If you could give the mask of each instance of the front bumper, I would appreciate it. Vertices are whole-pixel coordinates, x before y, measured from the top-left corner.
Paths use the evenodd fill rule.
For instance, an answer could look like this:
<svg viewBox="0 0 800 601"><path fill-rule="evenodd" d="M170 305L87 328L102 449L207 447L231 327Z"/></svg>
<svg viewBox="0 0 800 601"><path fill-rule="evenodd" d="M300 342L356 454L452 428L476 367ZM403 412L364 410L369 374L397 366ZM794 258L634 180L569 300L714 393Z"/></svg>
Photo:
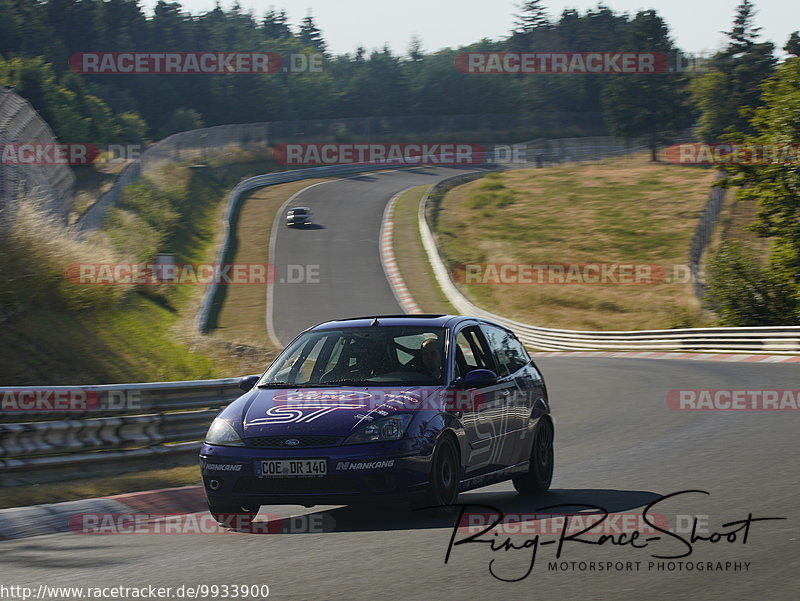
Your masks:
<svg viewBox="0 0 800 601"><path fill-rule="evenodd" d="M204 444L201 449L200 460L205 492L210 502L229 505L253 506L271 504L351 504L361 502L411 502L423 496L427 490L433 449L427 439L419 438L390 442L313 448L291 449L228 447ZM327 459L327 475L319 477L259 477L257 470L260 461L266 459L305 459Z"/></svg>

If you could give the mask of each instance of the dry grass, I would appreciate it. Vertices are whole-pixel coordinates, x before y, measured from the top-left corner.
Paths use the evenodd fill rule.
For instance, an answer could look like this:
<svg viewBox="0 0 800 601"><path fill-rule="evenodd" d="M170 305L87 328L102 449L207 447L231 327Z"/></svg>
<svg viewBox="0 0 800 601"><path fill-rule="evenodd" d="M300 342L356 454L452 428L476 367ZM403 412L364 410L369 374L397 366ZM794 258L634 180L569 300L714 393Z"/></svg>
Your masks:
<svg viewBox="0 0 800 601"><path fill-rule="evenodd" d="M39 484L27 486L7 487L0 490L0 509L4 508L35 505L91 498L148 490L201 484L200 470L197 465L146 470L119 475L94 478L75 479L63 482Z"/></svg>
<svg viewBox="0 0 800 601"><path fill-rule="evenodd" d="M414 300L423 312L453 314L457 312L449 303L436 282L434 274L423 247L418 225L418 211L420 202L429 186L420 186L405 192L397 199L394 212L393 245L396 260L405 284Z"/></svg>
<svg viewBox="0 0 800 601"><path fill-rule="evenodd" d="M567 263L623 263L685 265L688 259L689 244L715 175L714 171L649 162L646 153L631 158L611 159L589 164L511 171L481 179L454 189L443 199L437 225L440 245L449 264L474 263L562 264ZM700 324L704 319L689 284L665 283L656 285L583 284L561 285L466 285L465 291L479 306L523 322L550 327L596 330L663 328Z"/></svg>
<svg viewBox="0 0 800 601"><path fill-rule="evenodd" d="M4 334L4 350L0 352L0 381L6 385L59 385L194 379L235 376L262 370L270 355L257 347L195 335L193 320L204 291L202 286L129 287L125 286L79 286L69 283L65 275L66 265L83 262L92 263L149 260L154 249L176 253L181 261L194 262L213 260L218 242L225 190L213 173L173 167L159 179L168 189L152 188L146 193L139 189L135 207L115 208L116 223L84 243L40 214L20 215L17 222L0 242L0 270L5 285L0 289L0 320ZM173 209L189 206L187 213L175 216ZM171 205L162 205L167 197Z"/></svg>
<svg viewBox="0 0 800 601"><path fill-rule="evenodd" d="M121 260L103 232L96 232L84 239L39 208L35 200L30 198L21 201L10 218L10 226L0 241L0 271L3 275L3 286L0 292L0 305L8 310L21 309L28 305L32 300L41 302L55 309L78 310L93 308L116 302L124 295L120 287L84 285L73 284L65 277L71 265L83 263L109 263Z"/></svg>

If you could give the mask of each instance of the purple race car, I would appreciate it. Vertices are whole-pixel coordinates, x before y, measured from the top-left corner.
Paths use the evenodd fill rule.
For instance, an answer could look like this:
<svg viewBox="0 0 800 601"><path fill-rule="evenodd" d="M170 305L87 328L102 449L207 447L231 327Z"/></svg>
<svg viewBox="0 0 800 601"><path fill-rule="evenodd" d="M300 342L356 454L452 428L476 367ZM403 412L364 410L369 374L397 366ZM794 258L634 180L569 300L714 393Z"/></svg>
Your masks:
<svg viewBox="0 0 800 601"><path fill-rule="evenodd" d="M554 426L543 376L512 331L486 320L452 315L367 316L326 322L304 331L280 354L263 375L244 377L239 385L247 392L221 412L209 429L200 454L204 486L211 512L222 522L228 514L255 515L262 504L335 504L424 502L433 505L455 504L459 492L509 479L521 494L548 490L553 472Z"/></svg>

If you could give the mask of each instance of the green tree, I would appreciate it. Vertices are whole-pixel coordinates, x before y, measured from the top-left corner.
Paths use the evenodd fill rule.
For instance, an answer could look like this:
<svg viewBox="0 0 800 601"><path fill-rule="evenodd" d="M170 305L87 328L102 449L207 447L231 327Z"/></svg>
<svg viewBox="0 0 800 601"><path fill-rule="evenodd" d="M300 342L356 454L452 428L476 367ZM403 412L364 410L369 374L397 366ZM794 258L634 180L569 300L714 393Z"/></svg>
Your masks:
<svg viewBox="0 0 800 601"><path fill-rule="evenodd" d="M192 109L179 108L170 114L164 125L160 129L157 137L160 139L179 132L202 128L204 127L204 123L199 113Z"/></svg>
<svg viewBox="0 0 800 601"><path fill-rule="evenodd" d="M800 322L800 172L796 167L798 159L796 149L789 157L789 164L778 164L782 161L758 165L738 164L725 169L731 174L732 184L739 186L738 198L757 202L759 209L752 228L759 236L773 239L772 250L769 262L769 268L774 276L786 289L794 304L794 322ZM763 105L754 111L751 126L758 134L740 137L740 141L764 147L790 150L800 143L800 57L791 57L779 66L774 76L763 84Z"/></svg>
<svg viewBox="0 0 800 601"><path fill-rule="evenodd" d="M540 28L545 28L550 26L550 19L544 6L542 0L528 0L518 5L519 13L515 15L516 19L514 32L522 34L529 34Z"/></svg>
<svg viewBox="0 0 800 601"><path fill-rule="evenodd" d="M286 40L292 38L292 32L288 22L288 17L285 9L278 12L272 7L269 8L262 22L262 30L266 38L272 40Z"/></svg>
<svg viewBox="0 0 800 601"><path fill-rule="evenodd" d="M721 326L760 326L791 325L797 322L796 303L792 297L789 286L768 268L762 267L753 254L737 244L727 243L722 246L709 264L708 288L704 305L718 313Z"/></svg>
<svg viewBox="0 0 800 601"><path fill-rule="evenodd" d="M125 112L118 116L119 135L117 141L118 142L130 144L139 144L144 145L147 141L148 125L138 114L130 112Z"/></svg>
<svg viewBox="0 0 800 601"><path fill-rule="evenodd" d="M790 35L789 39L786 44L783 48L786 52L796 57L800 56L800 31L795 31Z"/></svg>
<svg viewBox="0 0 800 601"><path fill-rule="evenodd" d="M713 56L710 62L711 70L695 78L691 85L691 98L699 113L696 135L705 142L718 141L726 131L736 131L752 133L746 111L758 106L760 98L760 84L773 73L775 64L773 44L769 42L757 43L759 28L753 25L754 13L752 2L744 0L738 7L731 32L725 32L729 39L727 47Z"/></svg>
<svg viewBox="0 0 800 601"><path fill-rule="evenodd" d="M663 72L665 73L612 75L603 92L604 114L613 134L630 140L643 139L651 150L651 161L657 161L657 148L668 141L688 125L690 116L686 101L685 81L679 73ZM671 54L673 47L666 24L653 10L639 12L629 25L627 49L635 51L650 51Z"/></svg>
<svg viewBox="0 0 800 601"><path fill-rule="evenodd" d="M303 46L314 48L324 54L326 50L326 45L322 36L321 30L317 27L312 14L309 12L300 25L298 38Z"/></svg>

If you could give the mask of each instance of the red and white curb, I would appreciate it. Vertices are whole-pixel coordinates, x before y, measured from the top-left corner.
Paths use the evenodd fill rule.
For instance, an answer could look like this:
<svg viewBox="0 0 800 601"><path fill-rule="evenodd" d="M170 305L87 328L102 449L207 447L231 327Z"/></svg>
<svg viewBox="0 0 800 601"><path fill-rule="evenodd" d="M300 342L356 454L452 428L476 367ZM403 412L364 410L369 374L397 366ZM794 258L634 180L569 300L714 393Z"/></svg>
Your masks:
<svg viewBox="0 0 800 601"><path fill-rule="evenodd" d="M726 353L722 354L708 353L658 352L633 352L581 351L532 351L533 357L559 357L563 356L576 357L601 357L624 358L670 359L733 362L766 363L800 363L800 356L788 355L735 354Z"/></svg>
<svg viewBox="0 0 800 601"><path fill-rule="evenodd" d="M615 351L540 351L532 350L533 357L562 357L640 358L655 359L669 359L732 362L767 363L800 363L800 355L776 355L733 353L715 353L711 352L699 353L673 351L669 352ZM380 230L380 254L383 267L394 294L401 306L406 313L421 313L422 311L410 295L398 268L393 249L393 215L397 198L408 190L404 190L391 198L385 209ZM434 262L429 249L428 250L429 259Z"/></svg>
<svg viewBox="0 0 800 601"><path fill-rule="evenodd" d="M396 261L393 246L393 230L394 224L393 217L396 201L401 195L411 188L409 188L394 195L389 201L384 212L382 220L379 241L381 262L388 281L395 297L403 310L408 314L423 313L412 297L405 284Z"/></svg>
<svg viewBox="0 0 800 601"><path fill-rule="evenodd" d="M0 509L0 540L16 539L70 531L70 521L75 515L87 513L110 514L186 514L207 511L207 506L202 486L180 487L130 493L98 498L5 509Z"/></svg>

